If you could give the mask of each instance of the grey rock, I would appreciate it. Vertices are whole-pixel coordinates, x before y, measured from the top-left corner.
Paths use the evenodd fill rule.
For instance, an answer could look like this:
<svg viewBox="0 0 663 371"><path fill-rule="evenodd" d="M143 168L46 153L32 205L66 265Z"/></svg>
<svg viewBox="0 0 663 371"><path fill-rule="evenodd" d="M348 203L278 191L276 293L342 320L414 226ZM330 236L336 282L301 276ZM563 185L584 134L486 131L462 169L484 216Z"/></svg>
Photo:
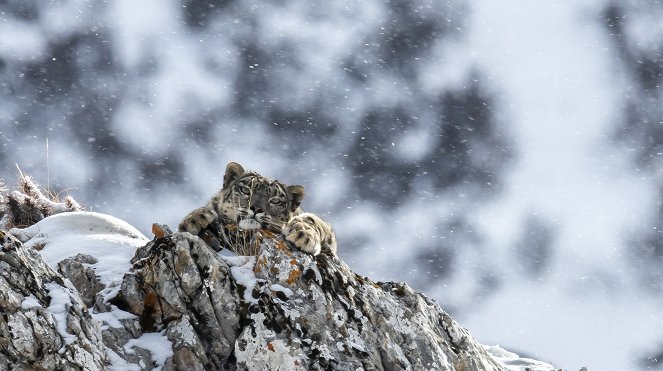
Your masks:
<svg viewBox="0 0 663 371"><path fill-rule="evenodd" d="M504 369L461 327L433 301L404 284L375 282L355 274L339 258L322 255L315 257L290 249L280 238L263 236L259 255L251 257L222 257L196 237L186 233L175 233L162 238L157 238L138 253L143 257L135 263L135 270L125 281L115 303L140 317L140 321L146 331L160 331L165 329L174 349L172 364L177 369L313 369L416 370L425 369L448 370L500 370Z"/></svg>
<svg viewBox="0 0 663 371"><path fill-rule="evenodd" d="M95 264L95 257L81 255L61 261L57 272L46 265L36 250L26 248L14 237L2 234L3 244L0 254L0 328L0 371L18 369L82 369L201 370L251 370L270 369L293 370L506 370L503 366L433 301L402 283L374 281L356 274L339 258L322 254L314 257L292 249L279 237L271 234L257 235L261 242L258 256L228 256L217 252L201 239L188 233L163 233L136 251L131 269L115 287L104 287L88 264ZM156 354L151 342L140 339L157 339L167 354ZM554 370L539 362L534 370Z"/></svg>
<svg viewBox="0 0 663 371"><path fill-rule="evenodd" d="M83 302L89 308L93 306L96 302L98 293L105 288L101 283L99 279L95 274L94 270L85 264L93 264L97 262L96 258L88 255L80 254L73 258L68 258L58 263L58 272L71 281L71 282L78 291Z"/></svg>
<svg viewBox="0 0 663 371"><path fill-rule="evenodd" d="M3 243L0 255L0 311L3 315L0 319L0 370L9 369L13 370L32 369L102 370L108 362L99 327L93 320L74 287L60 275L45 264L39 255L33 249L27 249L15 238L0 232Z"/></svg>
<svg viewBox="0 0 663 371"><path fill-rule="evenodd" d="M239 366L250 369L266 367L275 362L301 369L331 369L416 370L425 369L448 370L498 370L502 369L471 336L434 302L423 295L415 292L407 284L374 282L367 278L354 274L347 265L336 257L323 255L316 257L292 251L281 241L276 242L265 240L261 252L256 259L254 270L257 280L251 296L258 299L248 304L250 313L246 319L249 323L238 336L236 354Z"/></svg>
<svg viewBox="0 0 663 371"><path fill-rule="evenodd" d="M174 353L172 362L176 365L185 366L191 369L221 369L227 366L231 361L236 335L240 331L238 302L233 281L229 274L230 267L210 248L200 239L187 233L176 233L163 238L154 240L136 254L146 256L135 263L136 270L130 275L126 276L118 296L112 301L119 307L138 316L143 329L148 332L166 330L167 337L173 342Z"/></svg>

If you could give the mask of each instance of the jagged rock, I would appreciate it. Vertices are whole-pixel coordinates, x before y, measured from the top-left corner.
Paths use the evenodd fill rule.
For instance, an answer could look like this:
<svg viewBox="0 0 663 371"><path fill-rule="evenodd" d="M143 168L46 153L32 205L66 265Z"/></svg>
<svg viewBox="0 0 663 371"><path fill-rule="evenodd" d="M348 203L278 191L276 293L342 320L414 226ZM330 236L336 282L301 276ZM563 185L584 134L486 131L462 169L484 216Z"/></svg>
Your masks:
<svg viewBox="0 0 663 371"><path fill-rule="evenodd" d="M135 263L135 271L125 282L114 304L137 315L145 331L164 331L173 343L173 364L186 369L331 369L398 370L402 369L473 370L503 370L501 366L461 327L434 302L404 284L375 282L355 274L339 258L322 255L315 257L290 249L282 239L268 235L264 236L258 257L220 256L198 238L186 233L175 233L152 241L136 254L142 258Z"/></svg>
<svg viewBox="0 0 663 371"><path fill-rule="evenodd" d="M0 232L3 244L0 254L0 312L4 315L0 316L0 370L20 370L37 369L52 370L59 369L74 370L78 369L101 370L108 363L100 329L81 300L75 288L59 274L46 265L36 251L26 248L18 241L12 237Z"/></svg>
<svg viewBox="0 0 663 371"><path fill-rule="evenodd" d="M255 256L237 256L188 233L172 233L167 226L155 225L155 239L149 241L131 226L111 216L96 213L73 212L48 216L32 227L11 230L12 235L0 232L3 244L0 261L0 371L19 369L206 370L349 370L517 370L548 371L555 369L550 365L521 358L500 348L485 348L477 342L433 301L413 291L407 284L375 282L355 274L337 257L322 255L314 257L289 248L282 238L265 231L255 235L259 253ZM53 214L63 208L56 205L47 209Z"/></svg>
<svg viewBox="0 0 663 371"><path fill-rule="evenodd" d="M189 365L194 368L219 369L230 367L233 361L231 357L236 337L240 330L239 301L236 292L237 288L230 274L230 266L213 250L200 239L189 234L177 233L163 238L156 239L137 252L137 256L146 256L135 263L136 270L124 280L121 290L113 303L119 307L138 316L144 331L160 331L165 329L167 337L173 341L173 364L178 365Z"/></svg>
<svg viewBox="0 0 663 371"><path fill-rule="evenodd" d="M73 258L68 258L58 263L58 272L71 281L78 291L83 302L89 308L95 304L98 293L105 288L101 283L92 268L83 264L93 264L97 263L97 259L89 255L79 254Z"/></svg>
<svg viewBox="0 0 663 371"><path fill-rule="evenodd" d="M401 283L377 283L353 273L348 266L336 257L322 256L316 259L308 255L292 252L279 241L274 249L272 243L265 244L254 269L258 281L252 293L260 298L250 306L252 328L245 328L237 342L250 344L240 351L236 358L248 366L263 366L261 359L268 360L277 349L287 351L293 362L302 364L302 369L316 368L325 369L330 366L339 369L440 369L497 370L501 369L469 335L434 302Z"/></svg>

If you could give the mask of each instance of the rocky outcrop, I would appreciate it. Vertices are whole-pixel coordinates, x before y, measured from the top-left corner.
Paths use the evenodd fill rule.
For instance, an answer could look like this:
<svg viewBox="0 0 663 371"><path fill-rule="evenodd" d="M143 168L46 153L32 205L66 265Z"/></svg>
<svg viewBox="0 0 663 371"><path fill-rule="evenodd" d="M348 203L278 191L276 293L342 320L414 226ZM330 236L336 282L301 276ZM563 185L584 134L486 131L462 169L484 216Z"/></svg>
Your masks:
<svg viewBox="0 0 663 371"><path fill-rule="evenodd" d="M322 255L315 257L292 250L279 237L263 234L259 256L220 255L198 238L187 233L173 233L158 237L136 251L132 271L127 273L119 286L109 292L85 265L94 262L92 257L80 255L59 263L60 273L46 266L35 249L27 248L11 236L5 235L0 261L0 308L6 315L0 318L0 369L19 369L34 365L46 369L151 369L156 367L185 370L236 369L272 369L293 370L326 369L403 370L407 369L466 370L504 370L492 356L434 302L402 283L375 282L355 274L339 258Z"/></svg>
<svg viewBox="0 0 663 371"><path fill-rule="evenodd" d="M142 326L150 331L165 331L174 344L173 364L209 369L239 368L246 369L333 369L397 370L401 369L498 370L502 369L471 336L435 303L404 284L375 282L355 274L338 258L323 255L316 257L293 251L280 239L273 236L264 236L259 255L250 257L220 256L193 235L177 233L153 240L141 251L132 278L126 279L114 304L139 316Z"/></svg>
<svg viewBox="0 0 663 371"><path fill-rule="evenodd" d="M0 339L0 370L31 370L35 369L50 370L102 370L107 364L106 347L103 343L98 323L92 320L90 312L71 283L44 263L37 251L25 247L17 240L11 236L0 232L3 244L0 253Z"/></svg>
<svg viewBox="0 0 663 371"><path fill-rule="evenodd" d="M264 370L555 370L551 365L520 358L499 348L482 346L433 301L402 283L373 281L353 273L345 263L336 257L322 254L315 257L291 249L283 239L265 230L253 236L259 252L254 256L238 256L216 245L212 248L200 238L187 233L172 233L167 227L155 225L151 242L128 224L107 215L82 212L62 213L59 205L43 209L56 211L32 226L0 233L0 371L25 369L60 370ZM20 220L6 217L30 209L19 204L20 208L4 208L6 220Z"/></svg>

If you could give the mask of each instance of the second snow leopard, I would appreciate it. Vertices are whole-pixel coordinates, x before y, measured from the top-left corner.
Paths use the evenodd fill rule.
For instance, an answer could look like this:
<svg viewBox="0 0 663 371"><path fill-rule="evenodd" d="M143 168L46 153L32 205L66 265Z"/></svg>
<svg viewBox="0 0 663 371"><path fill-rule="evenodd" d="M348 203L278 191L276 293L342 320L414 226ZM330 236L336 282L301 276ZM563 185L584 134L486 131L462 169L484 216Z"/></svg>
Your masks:
<svg viewBox="0 0 663 371"><path fill-rule="evenodd" d="M285 239L302 251L314 255L324 252L336 256L337 245L334 233L330 225L314 214L303 212L300 207L304 194L304 188L299 185L287 186L280 182L246 170L237 162L231 162L227 165L224 177L223 186L209 201L206 206L192 211L180 222L179 229L197 235L207 228L217 225L222 229L235 229L252 231L264 229L283 235Z"/></svg>

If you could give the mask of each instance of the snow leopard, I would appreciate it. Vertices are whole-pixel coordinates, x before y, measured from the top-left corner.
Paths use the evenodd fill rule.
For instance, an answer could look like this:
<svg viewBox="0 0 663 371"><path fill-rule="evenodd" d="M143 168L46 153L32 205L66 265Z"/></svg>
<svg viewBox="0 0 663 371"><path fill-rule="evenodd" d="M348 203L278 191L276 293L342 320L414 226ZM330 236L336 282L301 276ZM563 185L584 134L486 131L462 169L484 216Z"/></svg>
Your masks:
<svg viewBox="0 0 663 371"><path fill-rule="evenodd" d="M305 194L304 186L298 185L286 185L280 181L268 178L252 171L247 171L237 162L229 162L226 168L223 180L223 187L213 195L206 206L193 210L180 223L179 230L197 235L209 227L248 231L265 230L279 234L298 249L314 256L323 253L335 256L337 249L336 237L330 225L315 214L303 212L300 206Z"/></svg>

